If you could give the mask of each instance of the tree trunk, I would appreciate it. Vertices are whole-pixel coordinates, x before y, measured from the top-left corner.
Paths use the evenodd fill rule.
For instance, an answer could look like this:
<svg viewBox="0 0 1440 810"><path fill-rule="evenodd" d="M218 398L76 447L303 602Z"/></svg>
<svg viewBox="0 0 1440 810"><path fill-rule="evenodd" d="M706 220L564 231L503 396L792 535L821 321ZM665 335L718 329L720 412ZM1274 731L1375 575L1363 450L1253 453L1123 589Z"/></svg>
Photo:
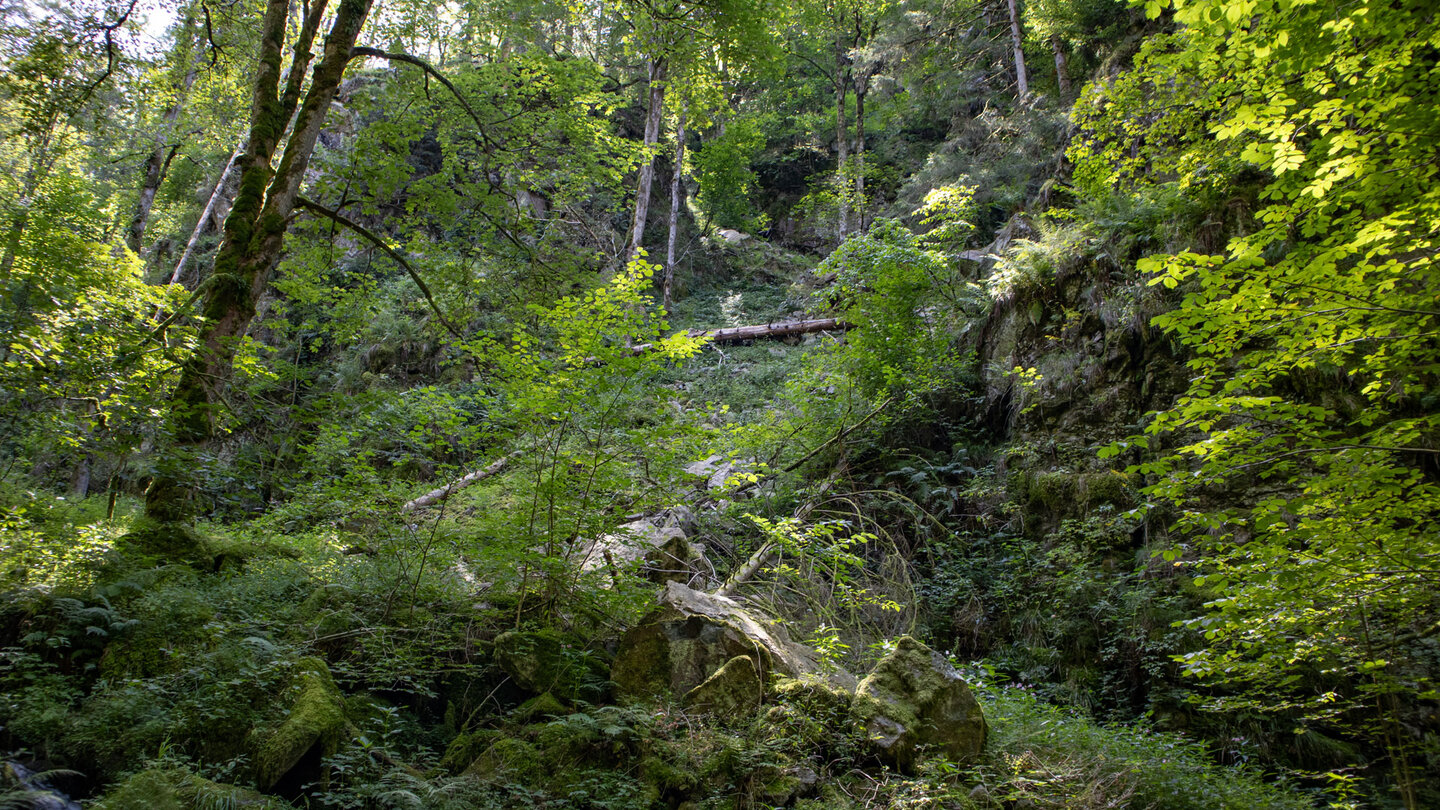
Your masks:
<svg viewBox="0 0 1440 810"><path fill-rule="evenodd" d="M637 185L637 196L627 259L633 259L642 245L642 240L647 220L654 173L654 148L658 142L664 102L666 63L665 58L650 60L648 68L648 107L644 138L644 144L649 156L640 169Z"/></svg>
<svg viewBox="0 0 1440 810"><path fill-rule="evenodd" d="M841 40L837 37L835 46L836 72L835 84L836 90L836 111L837 171L839 196L838 225L839 238L842 243L849 232L849 195L846 174L848 159L848 128L845 116L845 111L849 76L845 70L846 56Z"/></svg>
<svg viewBox="0 0 1440 810"><path fill-rule="evenodd" d="M213 435L223 385L231 372L236 346L255 314L255 302L267 286L272 268L280 257L286 231L309 160L373 0L341 0L302 105L305 70L313 57L311 50L327 0L312 0L295 45L292 66L281 94L281 70L288 0L268 0L262 24L260 57L253 90L250 136L241 167L239 190L224 227L224 238L215 260L214 273L203 304L204 324L199 334L198 348L184 364L170 407L170 432L177 449L193 450ZM187 518L185 461L173 457L160 465L146 495L146 516L162 523L180 522ZM294 124L277 166L271 166L293 114Z"/></svg>
<svg viewBox="0 0 1440 810"><path fill-rule="evenodd" d="M865 192L865 163L866 145L864 109L865 96L868 92L869 77L856 82L855 92L856 100L856 174L855 183L857 230L861 233L865 233L867 229L866 212L867 208Z"/></svg>
<svg viewBox="0 0 1440 810"><path fill-rule="evenodd" d="M239 159L243 152L243 147L233 152L223 168L182 254L177 262L169 280L170 284L181 283L182 275L186 266L216 211L218 202L224 195Z"/></svg>
<svg viewBox="0 0 1440 810"><path fill-rule="evenodd" d="M1068 97L1071 91L1071 83L1068 74L1068 64L1061 39L1058 34L1051 35L1050 42L1053 52L1057 79L1058 91L1062 100Z"/></svg>
<svg viewBox="0 0 1440 810"><path fill-rule="evenodd" d="M174 98L162 117L162 124L156 135L154 148L147 159L138 201L127 231L126 242L132 251L139 254L143 246L143 239L157 191L179 146L171 146L170 142L197 75L196 65L192 65L181 81Z"/></svg>
<svg viewBox="0 0 1440 810"><path fill-rule="evenodd" d="M1017 80L1018 96L1022 99L1028 95L1028 79L1022 46L1023 38L1018 9L1017 0L1008 0L1008 6L1015 67Z"/></svg>
<svg viewBox="0 0 1440 810"><path fill-rule="evenodd" d="M671 296L676 258L676 251L679 228L679 218L686 131L686 111L683 107L678 118L676 133L676 143L671 184L671 195L669 227L662 294L662 305L668 311L671 304Z"/></svg>

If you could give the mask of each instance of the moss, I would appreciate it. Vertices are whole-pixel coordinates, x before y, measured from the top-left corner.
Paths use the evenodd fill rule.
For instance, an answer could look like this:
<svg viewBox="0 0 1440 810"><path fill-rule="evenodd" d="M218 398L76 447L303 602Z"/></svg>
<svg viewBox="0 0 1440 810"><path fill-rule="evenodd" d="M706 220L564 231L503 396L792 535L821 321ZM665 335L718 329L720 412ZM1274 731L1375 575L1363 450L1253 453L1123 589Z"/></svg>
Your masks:
<svg viewBox="0 0 1440 810"><path fill-rule="evenodd" d="M497 739L498 733L491 730L471 733L463 733L456 736L447 747L439 763L440 767L449 773L457 775L467 770Z"/></svg>
<svg viewBox="0 0 1440 810"><path fill-rule="evenodd" d="M256 792L207 780L180 769L150 769L134 775L110 793L96 806L96 810L199 810L217 807L246 808L253 810L279 810L286 805Z"/></svg>
<svg viewBox="0 0 1440 810"><path fill-rule="evenodd" d="M854 697L853 693L818 678L784 678L776 683L772 691L777 700L804 708L808 713L823 716L841 717L849 713Z"/></svg>
<svg viewBox="0 0 1440 810"><path fill-rule="evenodd" d="M258 746L254 758L257 784L264 790L271 790L309 754L316 751L322 757L336 753L349 731L343 697L336 686L325 663L320 659L311 657L299 660L294 685L298 693L284 721Z"/></svg>
<svg viewBox="0 0 1440 810"><path fill-rule="evenodd" d="M688 707L700 712L707 713L722 721L740 721L748 718L759 706L764 696L764 687L757 664L751 656L735 656L703 682L685 695L682 702Z"/></svg>
<svg viewBox="0 0 1440 810"><path fill-rule="evenodd" d="M279 542L250 540L214 540L208 544L213 560L213 571L241 570L252 560L271 558L300 559L301 553L293 547Z"/></svg>
<svg viewBox="0 0 1440 810"><path fill-rule="evenodd" d="M583 700L594 702L602 699L607 691L608 668L598 655L587 649L577 640L551 629L534 631L509 631L495 638L494 653L496 663L520 686L530 692L539 694L548 692L564 701Z"/></svg>
<svg viewBox="0 0 1440 810"><path fill-rule="evenodd" d="M541 775L542 761L539 749L534 745L524 740L513 737L500 737L484 750L464 772L469 775L485 778L504 776L528 784L534 784Z"/></svg>
<svg viewBox="0 0 1440 810"><path fill-rule="evenodd" d="M1124 506L1133 502L1132 489L1126 476L1120 472L1113 469L1084 475L1082 481L1085 503L1088 508L1106 504L1118 506Z"/></svg>
<svg viewBox="0 0 1440 810"><path fill-rule="evenodd" d="M625 653L616 659L611 671L611 678L620 694L638 697L654 697L666 693L670 687L670 643L661 624L647 624L633 629L626 634L624 643Z"/></svg>
<svg viewBox="0 0 1440 810"><path fill-rule="evenodd" d="M100 672L109 677L143 678L173 673L184 665L184 656L174 656L174 650L202 646L206 639L205 625L215 616L214 607L197 592L177 588L170 593L158 611L145 615L130 635L115 640L107 646L100 662Z"/></svg>
<svg viewBox="0 0 1440 810"><path fill-rule="evenodd" d="M512 712L512 717L522 722L526 722L543 720L549 717L565 715L571 713L569 708L550 692L545 692L538 696L524 702Z"/></svg>
<svg viewBox="0 0 1440 810"><path fill-rule="evenodd" d="M852 708L852 717L867 734L876 753L891 765L906 771L913 769L917 748L929 744L959 763L977 757L984 743L987 728L979 706L964 683L945 659L917 640L905 635L897 641L895 649L885 656L859 685Z"/></svg>
<svg viewBox="0 0 1440 810"><path fill-rule="evenodd" d="M699 785L699 780L693 769L678 766L662 756L649 755L642 758L639 765L640 778L646 785L652 788L657 798L671 795L688 793Z"/></svg>
<svg viewBox="0 0 1440 810"><path fill-rule="evenodd" d="M183 563L206 569L213 567L213 555L209 543L190 526L178 520L165 520L146 517L136 520L129 531L117 540L117 546L125 556L138 563Z"/></svg>

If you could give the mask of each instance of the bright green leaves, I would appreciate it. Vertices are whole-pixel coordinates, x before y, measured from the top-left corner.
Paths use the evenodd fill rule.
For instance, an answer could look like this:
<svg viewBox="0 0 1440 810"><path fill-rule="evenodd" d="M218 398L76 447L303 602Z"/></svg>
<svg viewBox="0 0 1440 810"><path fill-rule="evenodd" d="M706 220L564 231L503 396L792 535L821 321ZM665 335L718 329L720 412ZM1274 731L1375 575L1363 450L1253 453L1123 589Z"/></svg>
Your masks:
<svg viewBox="0 0 1440 810"><path fill-rule="evenodd" d="M1202 586L1220 596L1195 623L1214 644L1182 659L1187 672L1246 684L1276 706L1305 708L1325 717L1369 690L1422 691L1432 682L1416 656L1397 641L1435 621L1440 583L1434 515L1440 512L1440 486L1423 470L1437 451L1440 419L1433 396L1440 367L1440 307L1436 306L1433 256L1440 243L1440 195L1433 147L1440 142L1440 93L1427 43L1440 34L1440 25L1425 3L1332 5L1221 0L1175 3L1179 33L1147 43L1131 73L1091 92L1076 113L1087 134L1073 150L1078 176L1094 190L1166 182L1224 190L1243 162L1265 172L1256 219L1217 256L1185 252L1140 262L1152 283L1183 293L1179 306L1154 321L1186 347L1192 376L1189 393L1149 422L1149 446L1179 445L1166 456L1137 468L1157 477L1149 492L1190 508L1182 525L1196 538ZM1308 701L1294 694L1296 667L1355 677L1350 692ZM1393 646L1381 657L1366 648Z"/></svg>
<svg viewBox="0 0 1440 810"><path fill-rule="evenodd" d="M693 159L696 178L700 186L699 203L707 218L716 226L750 232L762 230L765 226L765 216L757 213L751 195L757 179L751 165L756 156L766 143L761 127L762 121L754 117L742 116L727 123L722 134L706 140Z"/></svg>
<svg viewBox="0 0 1440 810"><path fill-rule="evenodd" d="M866 395L879 399L892 392L916 401L942 383L940 372L955 359L949 347L949 321L962 313L938 305L927 312L925 306L936 304L934 293L948 286L948 265L942 255L923 249L918 238L897 221L877 221L868 232L847 240L818 267L817 274L836 273L835 284L819 293L857 327L849 334L844 356L848 375Z"/></svg>

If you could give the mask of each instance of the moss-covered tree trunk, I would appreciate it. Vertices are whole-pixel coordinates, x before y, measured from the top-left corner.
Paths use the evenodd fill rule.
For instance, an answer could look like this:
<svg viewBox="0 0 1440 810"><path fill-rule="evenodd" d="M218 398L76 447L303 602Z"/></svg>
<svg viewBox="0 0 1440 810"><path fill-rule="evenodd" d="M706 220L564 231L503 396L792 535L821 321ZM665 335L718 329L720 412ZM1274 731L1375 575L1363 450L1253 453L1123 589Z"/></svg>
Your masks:
<svg viewBox="0 0 1440 810"><path fill-rule="evenodd" d="M229 378L237 345L255 315L255 303L267 287L273 267L280 259L287 225L294 210L305 170L373 0L340 0L309 86L305 89L305 71L312 58L311 48L328 4L325 0L312 0L293 49L294 57L281 93L281 70L289 0L268 0L263 20L259 63L253 90L250 133L247 150L240 160L240 187L225 223L223 239L203 302L204 321L197 350L186 362L172 399L169 425L176 452L159 467L146 496L146 516L161 523L178 523L188 518L188 483L183 456L212 437L223 386ZM295 119L286 140L287 123Z"/></svg>

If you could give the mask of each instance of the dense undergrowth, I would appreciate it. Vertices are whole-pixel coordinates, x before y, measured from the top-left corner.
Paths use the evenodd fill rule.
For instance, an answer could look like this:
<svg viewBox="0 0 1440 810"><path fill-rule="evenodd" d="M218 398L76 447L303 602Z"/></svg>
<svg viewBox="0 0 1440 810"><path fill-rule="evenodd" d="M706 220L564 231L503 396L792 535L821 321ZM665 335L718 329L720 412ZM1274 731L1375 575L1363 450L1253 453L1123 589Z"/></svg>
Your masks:
<svg viewBox="0 0 1440 810"><path fill-rule="evenodd" d="M1002 808L1419 808L1440 802L1436 416L1435 13L1423 4L1120 3L1109 0L760 6L728 2L601 5L596 23L522 3L501 10L396 3L373 20L388 50L434 53L436 65L371 48L334 87L298 208L251 224L283 231L251 287L222 272L243 241L200 208L253 193L295 164L256 167L246 180L196 167L228 164L252 73L259 5L184 3L168 57L122 59L108 28L76 11L2 13L0 325L0 806L36 806L52 788L102 810L141 808ZM668 581L721 592L810 651L817 669L800 679L771 676L741 709L705 711L683 694L635 696L611 666ZM978 757L889 759L861 724L851 683L918 639L978 697L990 733ZM828 331L740 342L705 341L692 331L835 318ZM159 177L131 178L116 166L172 136ZM141 182L157 209L118 234ZM145 101L160 84L177 100L162 110Z"/></svg>

